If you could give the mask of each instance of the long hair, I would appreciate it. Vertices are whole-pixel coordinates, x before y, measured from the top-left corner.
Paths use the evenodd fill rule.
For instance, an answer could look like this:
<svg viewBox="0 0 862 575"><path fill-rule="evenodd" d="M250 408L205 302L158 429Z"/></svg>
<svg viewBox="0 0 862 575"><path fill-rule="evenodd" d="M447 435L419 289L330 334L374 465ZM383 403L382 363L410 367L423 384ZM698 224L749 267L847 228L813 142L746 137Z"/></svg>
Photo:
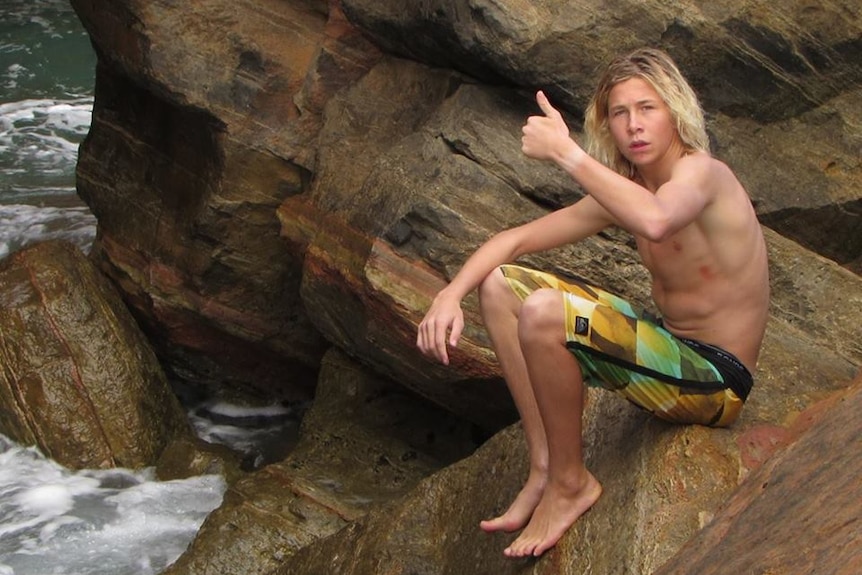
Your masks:
<svg viewBox="0 0 862 575"><path fill-rule="evenodd" d="M683 145L690 151L709 151L709 140L706 131L703 111L696 95L669 55L658 49L642 48L620 57L611 62L600 79L595 92L585 112L585 127L586 150L595 158L618 173L630 178L635 176L635 168L619 151L610 132L608 117L608 105L609 95L613 87L620 83L633 78L641 78L653 87L668 107Z"/></svg>

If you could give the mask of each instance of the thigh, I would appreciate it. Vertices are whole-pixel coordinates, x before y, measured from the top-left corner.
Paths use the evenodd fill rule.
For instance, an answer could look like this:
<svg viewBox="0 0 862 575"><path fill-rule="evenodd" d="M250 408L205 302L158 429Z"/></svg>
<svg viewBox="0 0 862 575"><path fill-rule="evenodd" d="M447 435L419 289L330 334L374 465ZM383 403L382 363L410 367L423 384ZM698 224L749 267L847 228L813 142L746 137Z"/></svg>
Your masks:
<svg viewBox="0 0 862 575"><path fill-rule="evenodd" d="M600 303L584 300L573 294L565 294L564 298L567 330L566 336L567 346L578 360L587 381L616 392L637 405L668 421L719 426L728 425L737 418L743 402L728 386L720 372L714 365L661 326L649 321L632 317Z"/></svg>
<svg viewBox="0 0 862 575"><path fill-rule="evenodd" d="M647 316L644 311L632 305L626 300L612 293L587 283L573 279L564 279L552 274L517 265L508 264L499 267L504 277L515 294L523 301L533 292L544 288L548 288L575 295L583 300L602 304L630 317L637 318L643 318Z"/></svg>
<svg viewBox="0 0 862 575"><path fill-rule="evenodd" d="M711 425L729 425L737 417L743 401L730 390L717 369L708 361L623 298L583 282L562 279L551 274L516 265L505 265L500 268L511 289L523 300L537 290L547 288L559 290L563 295L567 347L579 361L586 383L614 391L639 406L668 421Z"/></svg>

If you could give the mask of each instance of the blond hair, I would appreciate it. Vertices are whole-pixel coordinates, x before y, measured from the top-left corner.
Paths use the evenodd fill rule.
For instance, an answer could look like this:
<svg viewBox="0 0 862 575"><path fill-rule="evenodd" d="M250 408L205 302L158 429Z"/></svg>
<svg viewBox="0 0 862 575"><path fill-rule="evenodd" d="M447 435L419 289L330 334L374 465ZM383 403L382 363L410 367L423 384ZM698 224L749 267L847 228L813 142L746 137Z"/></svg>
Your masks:
<svg viewBox="0 0 862 575"><path fill-rule="evenodd" d="M689 151L709 151L709 140L706 132L704 115L696 94L685 79L669 55L659 49L643 48L617 58L608 65L585 112L585 129L586 149L593 157L619 173L630 178L635 176L635 168L621 153L614 142L610 131L608 119L608 105L609 95L613 87L620 83L633 78L641 78L653 87L668 107L683 145Z"/></svg>

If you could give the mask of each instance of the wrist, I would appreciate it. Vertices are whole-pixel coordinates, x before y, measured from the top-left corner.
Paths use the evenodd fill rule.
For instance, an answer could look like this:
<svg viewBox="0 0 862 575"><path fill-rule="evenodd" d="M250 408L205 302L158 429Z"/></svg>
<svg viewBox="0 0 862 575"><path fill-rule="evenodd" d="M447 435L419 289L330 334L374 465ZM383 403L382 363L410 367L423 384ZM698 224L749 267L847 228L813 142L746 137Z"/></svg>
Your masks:
<svg viewBox="0 0 862 575"><path fill-rule="evenodd" d="M451 283L439 291L436 295L434 299L434 303L452 302L460 306L461 298L456 292Z"/></svg>
<svg viewBox="0 0 862 575"><path fill-rule="evenodd" d="M576 168L581 162L586 153L574 140L568 138L556 149L554 156L554 161L561 167L568 171Z"/></svg>

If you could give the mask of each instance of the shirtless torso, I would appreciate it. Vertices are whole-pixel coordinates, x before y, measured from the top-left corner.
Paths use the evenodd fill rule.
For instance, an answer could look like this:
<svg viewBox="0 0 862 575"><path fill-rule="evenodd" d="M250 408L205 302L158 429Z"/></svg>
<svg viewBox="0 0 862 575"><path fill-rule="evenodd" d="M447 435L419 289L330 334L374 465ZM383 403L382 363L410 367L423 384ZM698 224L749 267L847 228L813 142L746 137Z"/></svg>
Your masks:
<svg viewBox="0 0 862 575"><path fill-rule="evenodd" d="M748 195L731 171L721 162L711 159L712 169L715 173L710 182L717 188L713 200L693 222L661 241L653 241L636 236L638 252L652 277L652 297L661 313L664 326L675 335L705 342L723 348L738 357L753 374L766 325L769 295L766 246Z"/></svg>

